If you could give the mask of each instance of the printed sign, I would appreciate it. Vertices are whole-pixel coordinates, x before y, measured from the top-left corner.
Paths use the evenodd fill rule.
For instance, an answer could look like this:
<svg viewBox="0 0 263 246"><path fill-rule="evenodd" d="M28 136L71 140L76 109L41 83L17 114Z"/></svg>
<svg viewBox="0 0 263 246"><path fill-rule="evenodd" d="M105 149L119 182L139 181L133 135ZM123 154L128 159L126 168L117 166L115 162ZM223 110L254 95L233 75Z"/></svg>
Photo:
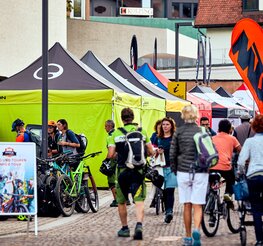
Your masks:
<svg viewBox="0 0 263 246"><path fill-rule="evenodd" d="M35 143L13 143L0 143L0 209L0 215L36 215L37 211L37 193L36 172L36 149Z"/></svg>
<svg viewBox="0 0 263 246"><path fill-rule="evenodd" d="M173 82L168 82L168 92L180 98L185 99L186 99L186 82L175 82L171 81Z"/></svg>
<svg viewBox="0 0 263 246"><path fill-rule="evenodd" d="M153 8L141 8L125 7L120 7L120 15L138 16L153 16Z"/></svg>

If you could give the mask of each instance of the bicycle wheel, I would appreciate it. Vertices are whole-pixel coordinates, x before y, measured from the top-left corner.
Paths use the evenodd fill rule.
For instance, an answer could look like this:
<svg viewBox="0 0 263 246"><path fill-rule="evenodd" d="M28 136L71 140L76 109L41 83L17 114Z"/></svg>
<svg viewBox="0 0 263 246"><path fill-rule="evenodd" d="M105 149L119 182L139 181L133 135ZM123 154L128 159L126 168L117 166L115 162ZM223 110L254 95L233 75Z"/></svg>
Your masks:
<svg viewBox="0 0 263 246"><path fill-rule="evenodd" d="M202 229L204 233L207 237L211 237L215 236L219 226L219 217L220 217L218 212L216 209L216 204L218 204L218 200L216 195L210 193L208 196L207 203L203 207L202 221L201 223Z"/></svg>
<svg viewBox="0 0 263 246"><path fill-rule="evenodd" d="M47 209L46 211L49 216L56 217L60 215L61 213L60 209L56 206L55 188L56 186L57 181L56 177L52 176L49 176L46 180L46 197Z"/></svg>
<svg viewBox="0 0 263 246"><path fill-rule="evenodd" d="M22 213L27 213L29 212L27 207L25 206L27 205L21 204L19 206L18 204L17 211L17 212ZM28 216L26 215L18 215L17 218L17 220L22 221L26 221L28 220ZM29 217L30 219L32 218L30 217Z"/></svg>
<svg viewBox="0 0 263 246"><path fill-rule="evenodd" d="M86 185L85 190L87 195L87 199L89 206L93 213L96 213L98 211L99 207L99 200L98 196L97 189L93 176L89 176L89 178L87 182L87 187Z"/></svg>
<svg viewBox="0 0 263 246"><path fill-rule="evenodd" d="M160 189L156 188L155 199L155 205L156 211L156 215L159 215L160 209L161 200L161 196L159 195L161 195L159 190Z"/></svg>
<svg viewBox="0 0 263 246"><path fill-rule="evenodd" d="M229 228L229 230L233 233L238 233L240 229L240 225L239 212L238 202L235 200L232 202L227 202L227 215L228 213L227 220L227 224Z"/></svg>
<svg viewBox="0 0 263 246"><path fill-rule="evenodd" d="M247 236L246 228L243 226L240 228L240 236L241 246L246 246Z"/></svg>
<svg viewBox="0 0 263 246"><path fill-rule="evenodd" d="M68 217L72 215L74 211L75 207L75 203L74 199L70 194L73 185L71 180L67 175L63 174L58 178L56 186L54 191L56 200L57 206L63 215Z"/></svg>
<svg viewBox="0 0 263 246"><path fill-rule="evenodd" d="M87 193L85 189L86 186L87 188L87 181L82 181L82 183L81 188L78 195L78 200L76 202L75 210L78 212L87 213L90 209L90 207L88 202Z"/></svg>

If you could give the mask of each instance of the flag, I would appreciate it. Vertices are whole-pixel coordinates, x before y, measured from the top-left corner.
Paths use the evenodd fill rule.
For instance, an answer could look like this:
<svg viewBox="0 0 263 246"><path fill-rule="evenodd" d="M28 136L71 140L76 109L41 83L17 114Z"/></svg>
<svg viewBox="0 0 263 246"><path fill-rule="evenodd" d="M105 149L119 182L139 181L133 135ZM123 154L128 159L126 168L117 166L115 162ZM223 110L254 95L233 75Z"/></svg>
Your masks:
<svg viewBox="0 0 263 246"><path fill-rule="evenodd" d="M263 38L263 31L261 27L253 19L245 18L237 22L232 32L231 44L231 48L229 52L229 55L239 73L252 95L256 103L261 114L263 113L263 87L262 83L263 77Z"/></svg>
<svg viewBox="0 0 263 246"><path fill-rule="evenodd" d="M157 69L157 38L155 38L154 47L154 52L153 63L153 67L156 71Z"/></svg>
<svg viewBox="0 0 263 246"><path fill-rule="evenodd" d="M135 70L137 70L138 55L137 40L136 35L133 35L131 43L130 52L130 59L131 65L130 67Z"/></svg>

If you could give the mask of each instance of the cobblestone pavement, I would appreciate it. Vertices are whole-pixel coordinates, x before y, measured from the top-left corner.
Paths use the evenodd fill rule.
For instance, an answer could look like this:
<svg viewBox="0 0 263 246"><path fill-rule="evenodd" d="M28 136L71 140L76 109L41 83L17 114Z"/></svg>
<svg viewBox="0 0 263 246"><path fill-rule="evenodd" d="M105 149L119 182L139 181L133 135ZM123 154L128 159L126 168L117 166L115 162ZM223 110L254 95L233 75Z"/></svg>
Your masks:
<svg viewBox="0 0 263 246"><path fill-rule="evenodd" d="M21 245L26 246L36 245L47 246L56 246L101 245L105 246L124 245L138 246L149 245L181 245L181 241L184 234L184 228L182 214L182 206L175 202L174 214L174 218L170 224L163 224L164 214L156 215L154 208L149 208L150 200L148 197L146 200L145 209L144 234L143 232L144 239L141 241L135 241L131 238L119 238L115 235L121 226L119 220L117 208L110 208L109 205L112 202L111 191L99 190L100 208L97 213L88 212L87 214L81 214L75 213L70 217L64 217L52 218L42 217L38 218L38 235L34 236L34 221L30 223L30 230L27 235L27 222L17 221L14 217L5 221L0 221L0 246L19 246ZM239 234L232 234L229 230L224 220L220 221L219 230L214 238L208 238L202 234L202 246L210 245L217 246L221 245L228 246L240 245L240 241ZM129 226L132 234L136 223L134 203L128 207ZM247 229L247 245L254 245L255 241L253 227L249 226ZM175 201L179 200L176 192Z"/></svg>

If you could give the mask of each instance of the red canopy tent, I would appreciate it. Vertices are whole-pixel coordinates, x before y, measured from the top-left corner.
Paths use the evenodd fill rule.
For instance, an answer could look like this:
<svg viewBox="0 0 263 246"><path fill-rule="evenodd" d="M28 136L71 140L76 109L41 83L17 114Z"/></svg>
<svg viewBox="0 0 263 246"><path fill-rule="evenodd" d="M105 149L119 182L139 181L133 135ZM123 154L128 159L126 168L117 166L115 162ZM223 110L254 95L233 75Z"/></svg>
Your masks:
<svg viewBox="0 0 263 246"><path fill-rule="evenodd" d="M195 96L190 93L187 93L187 100L191 101L192 103L193 104L198 108L199 112L198 125L201 117L207 117L209 120L210 124L212 124L212 107L211 103L205 100Z"/></svg>

